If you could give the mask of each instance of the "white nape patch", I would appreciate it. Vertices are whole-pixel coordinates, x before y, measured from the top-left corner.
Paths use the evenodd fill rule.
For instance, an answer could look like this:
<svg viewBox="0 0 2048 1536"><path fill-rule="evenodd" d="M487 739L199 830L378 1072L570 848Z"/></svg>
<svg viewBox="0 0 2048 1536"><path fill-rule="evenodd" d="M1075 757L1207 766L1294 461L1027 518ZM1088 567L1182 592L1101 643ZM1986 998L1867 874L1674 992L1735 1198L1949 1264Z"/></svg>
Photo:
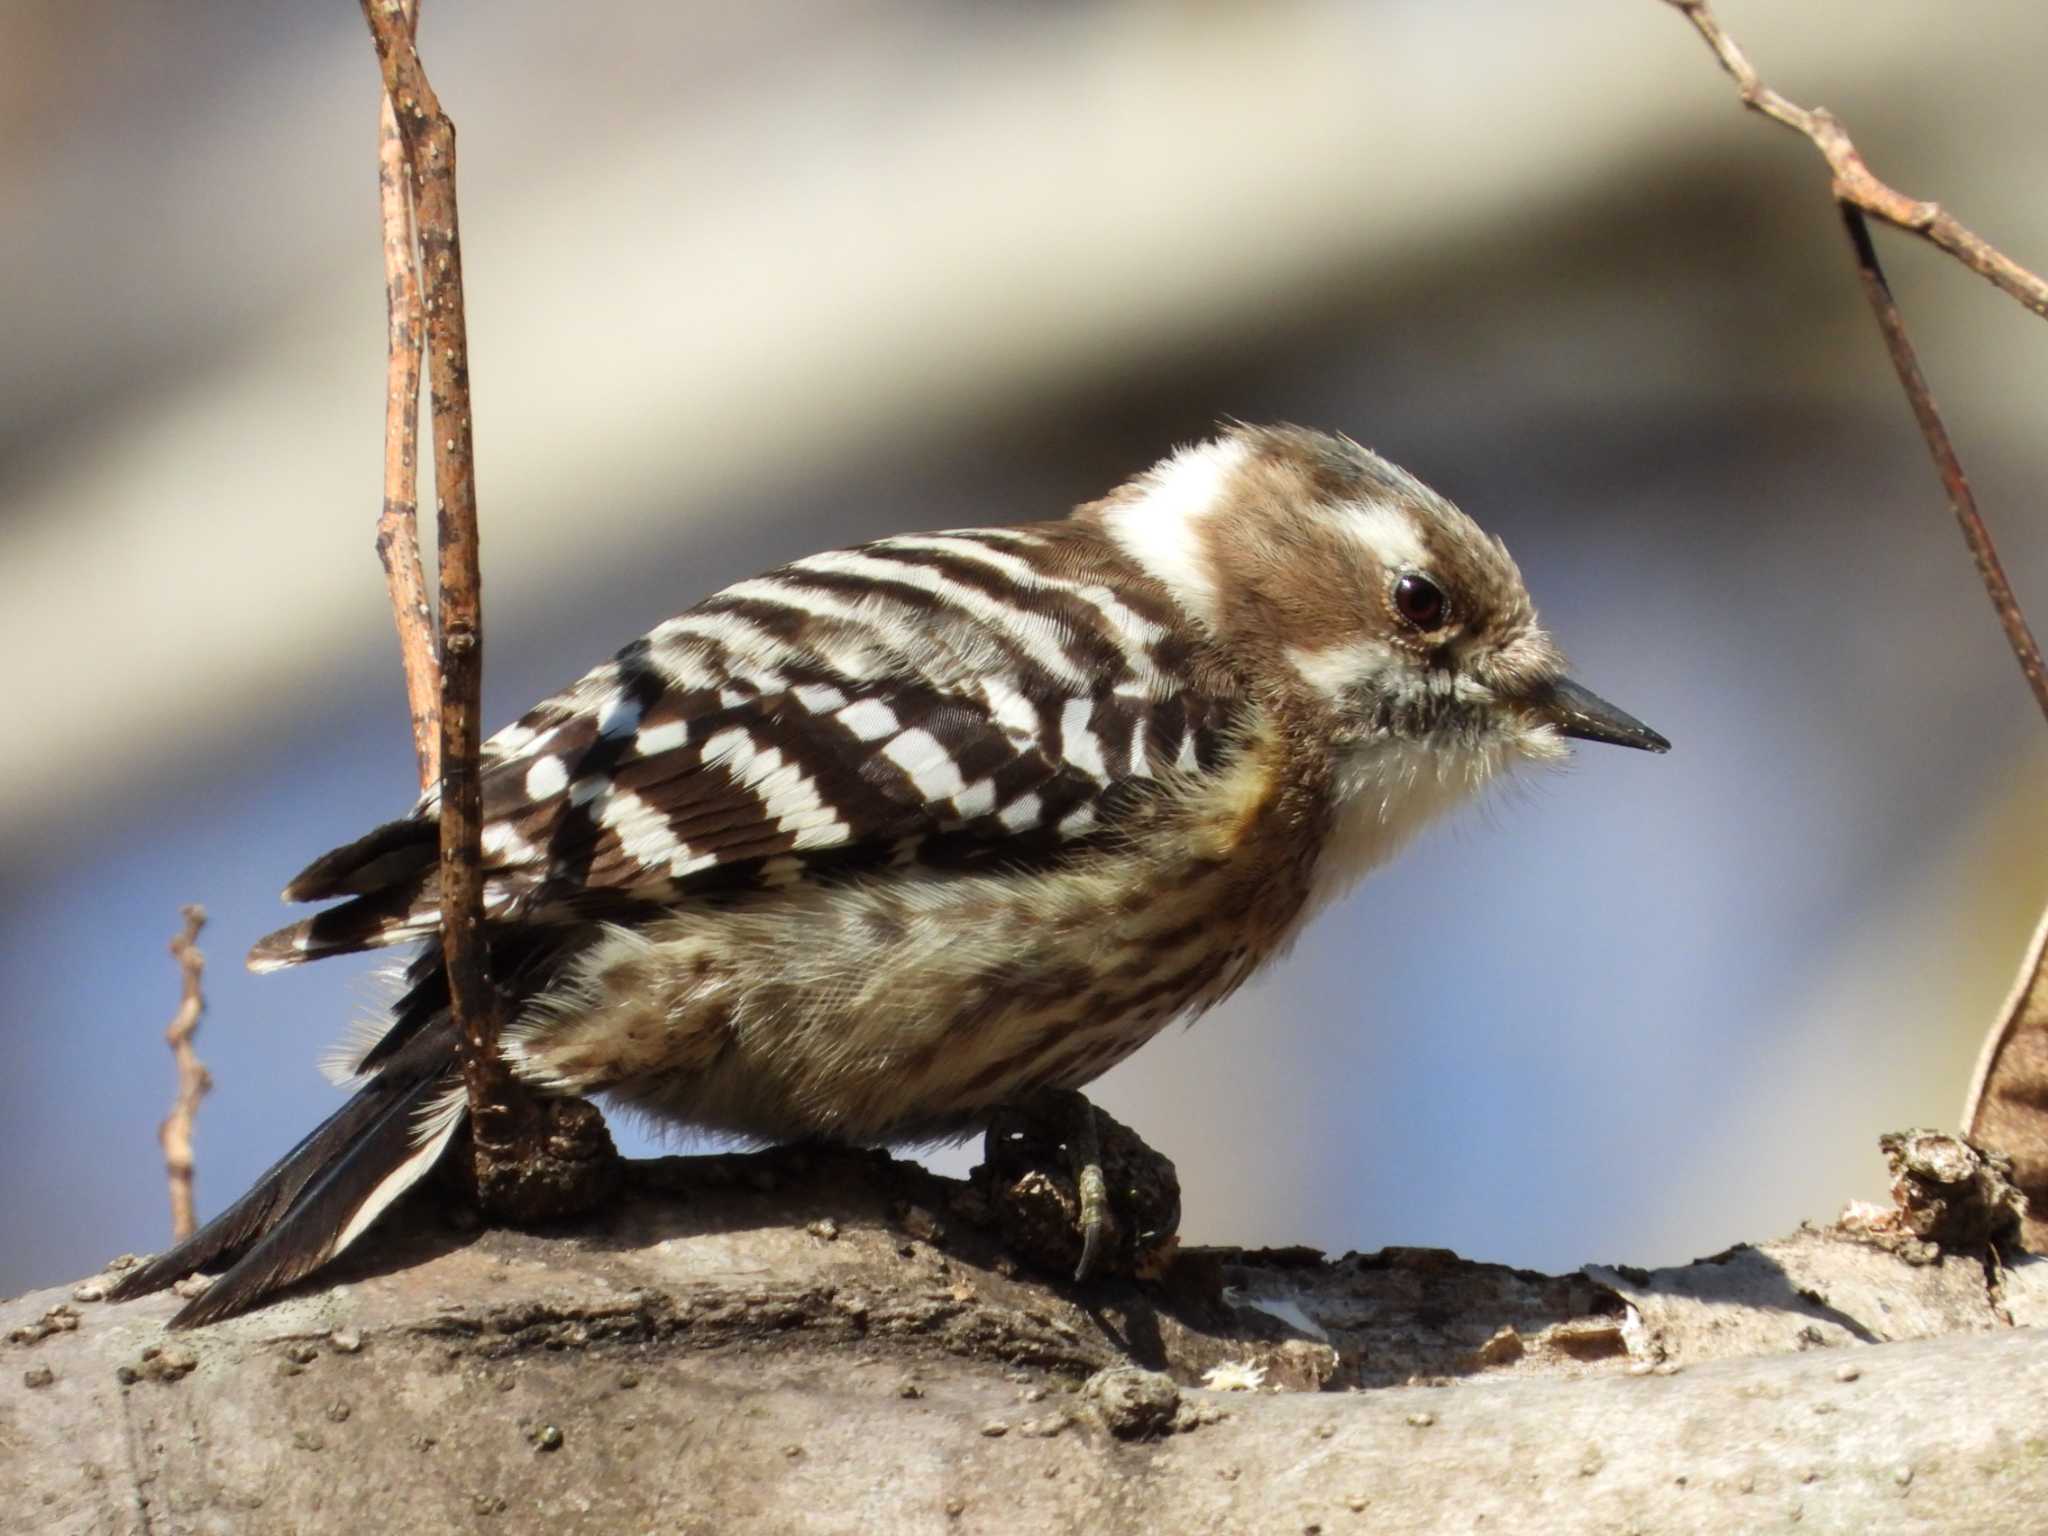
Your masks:
<svg viewBox="0 0 2048 1536"><path fill-rule="evenodd" d="M649 758L682 748L688 743L689 727L687 720L676 720L640 729L635 737L634 750L640 758Z"/></svg>
<svg viewBox="0 0 2048 1536"><path fill-rule="evenodd" d="M1093 705L1088 699L1069 699L1063 707L1061 720L1062 756L1066 762L1100 780L1108 779L1108 771L1100 743L1089 726Z"/></svg>
<svg viewBox="0 0 2048 1536"><path fill-rule="evenodd" d="M422 1109L416 1129L414 1150L374 1188L337 1237L328 1258L347 1248L400 1196L434 1166L467 1113L467 1090L459 1076L450 1088Z"/></svg>
<svg viewBox="0 0 2048 1536"><path fill-rule="evenodd" d="M525 780L525 790L529 799L536 802L547 800L561 793L569 784L566 766L560 757L550 755L535 760L529 768Z"/></svg>
<svg viewBox="0 0 2048 1536"><path fill-rule="evenodd" d="M1243 463L1249 450L1244 440L1232 437L1180 449L1139 480L1136 494L1105 510L1102 523L1114 541L1150 576L1161 582L1181 607L1213 630L1219 619L1217 586L1202 533L1202 523L1223 504L1228 479Z"/></svg>
<svg viewBox="0 0 2048 1536"><path fill-rule="evenodd" d="M1418 527L1412 515L1396 504L1382 501L1349 504L1338 509L1337 524L1383 567L1389 570L1421 570L1427 568L1429 557Z"/></svg>
<svg viewBox="0 0 2048 1536"><path fill-rule="evenodd" d="M953 798L965 788L965 782L952 756L938 739L923 729L915 728L901 732L882 749L882 755L902 769L924 800L936 802Z"/></svg>
<svg viewBox="0 0 2048 1536"><path fill-rule="evenodd" d="M1023 833L1037 828L1042 822L1042 801L1036 793L1027 793L1014 800L1001 811L998 818L1001 825L1013 833Z"/></svg>
<svg viewBox="0 0 2048 1536"><path fill-rule="evenodd" d="M1292 647L1287 657L1305 683L1330 702L1338 702L1376 676L1386 673L1398 665L1401 659L1395 648L1387 642L1375 639L1347 641L1323 648Z"/></svg>
<svg viewBox="0 0 2048 1536"><path fill-rule="evenodd" d="M840 710L833 717L861 741L872 741L896 732L901 723L892 708L878 698L862 698Z"/></svg>
<svg viewBox="0 0 2048 1536"><path fill-rule="evenodd" d="M604 738L617 738L632 734L636 729L643 712L639 702L623 694L613 694L601 702L596 708L598 735Z"/></svg>

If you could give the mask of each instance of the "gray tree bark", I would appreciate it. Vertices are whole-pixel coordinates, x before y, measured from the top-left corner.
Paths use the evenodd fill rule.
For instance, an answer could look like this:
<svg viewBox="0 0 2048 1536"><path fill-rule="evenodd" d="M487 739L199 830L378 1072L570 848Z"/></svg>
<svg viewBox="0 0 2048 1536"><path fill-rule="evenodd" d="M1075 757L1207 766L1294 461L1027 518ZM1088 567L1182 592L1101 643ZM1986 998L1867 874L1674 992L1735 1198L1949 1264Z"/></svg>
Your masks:
<svg viewBox="0 0 2048 1536"><path fill-rule="evenodd" d="M2048 1261L1929 1242L1901 1213L1874 1213L1662 1272L1600 1268L1551 1277L1409 1248L1331 1259L1309 1251L1185 1250L1157 1282L1074 1285L1025 1273L983 1226L988 1203L969 1188L875 1156L782 1152L636 1165L631 1198L602 1217L544 1235L464 1230L427 1211L374 1236L329 1279L252 1315L192 1333L166 1333L173 1295L111 1307L97 1280L0 1305L0 1528L42 1532L1039 1532L1428 1532L2028 1531L2048 1524Z"/></svg>

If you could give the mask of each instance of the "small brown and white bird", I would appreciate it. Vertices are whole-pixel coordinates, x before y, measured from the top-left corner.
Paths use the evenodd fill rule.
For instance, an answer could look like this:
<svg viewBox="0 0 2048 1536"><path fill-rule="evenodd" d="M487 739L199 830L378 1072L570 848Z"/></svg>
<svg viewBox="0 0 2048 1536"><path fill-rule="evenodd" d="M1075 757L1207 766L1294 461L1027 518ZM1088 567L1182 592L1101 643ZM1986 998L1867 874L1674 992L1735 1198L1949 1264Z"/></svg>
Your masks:
<svg viewBox="0 0 2048 1536"><path fill-rule="evenodd" d="M543 1092L604 1096L662 1118L757 1139L909 1144L964 1134L1033 1090L1084 1086L1175 1020L1212 1007L1289 946L1309 918L1438 815L1517 763L1559 761L1570 736L1663 752L1665 739L1570 681L1505 548L1428 487L1347 439L1289 427L1235 427L1175 455L1062 521L902 536L806 558L725 589L658 627L491 739L483 751L489 965L511 1006L502 1050ZM387 1029L348 1066L359 1091L223 1215L121 1285L138 1295L200 1268L228 1267L175 1321L201 1323L244 1308L337 1254L436 1162L466 1113L438 941L436 795L407 815L316 861L285 890L288 900L340 902L259 942L249 960L260 971L379 946L424 941Z"/></svg>

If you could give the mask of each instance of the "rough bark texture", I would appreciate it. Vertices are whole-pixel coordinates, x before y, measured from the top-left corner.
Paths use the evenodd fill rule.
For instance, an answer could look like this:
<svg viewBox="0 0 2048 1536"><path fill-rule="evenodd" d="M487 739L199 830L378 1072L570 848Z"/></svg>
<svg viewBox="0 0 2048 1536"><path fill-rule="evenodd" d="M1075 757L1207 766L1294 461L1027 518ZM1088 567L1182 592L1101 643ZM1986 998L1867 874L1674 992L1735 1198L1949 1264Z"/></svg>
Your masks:
<svg viewBox="0 0 2048 1536"><path fill-rule="evenodd" d="M1551 1277L1409 1248L1329 1259L1310 1251L1185 1250L1157 1282L1075 1285L1022 1272L991 1234L989 1192L876 1156L790 1151L635 1165L631 1196L605 1215L547 1235L488 1232L422 1207L332 1278L256 1314L185 1335L162 1331L176 1296L110 1307L97 1281L0 1304L0 1528L43 1531L940 1532L1485 1531L2026 1530L2048 1509L2048 1260L1939 1250L1880 1213L1667 1271L1601 1269Z"/></svg>

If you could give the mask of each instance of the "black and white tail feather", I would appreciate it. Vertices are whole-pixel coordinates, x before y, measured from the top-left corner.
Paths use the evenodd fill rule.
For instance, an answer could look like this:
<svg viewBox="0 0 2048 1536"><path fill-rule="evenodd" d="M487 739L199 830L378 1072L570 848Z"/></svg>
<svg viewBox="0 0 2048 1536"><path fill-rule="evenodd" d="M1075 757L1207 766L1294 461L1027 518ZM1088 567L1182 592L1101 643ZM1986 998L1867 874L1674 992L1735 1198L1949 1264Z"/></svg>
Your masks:
<svg viewBox="0 0 2048 1536"><path fill-rule="evenodd" d="M224 1271L170 1320L174 1329L204 1325L237 1314L313 1272L350 1245L436 1165L468 1117L439 942L432 939L404 973L405 990L387 1020L359 1025L325 1063L329 1076L356 1090L345 1104L277 1161L240 1199L185 1240L122 1277L109 1294L116 1301L156 1292L197 1271ZM494 935L493 960L515 984L533 987L588 935L585 928ZM290 890L307 887L304 875Z"/></svg>
<svg viewBox="0 0 2048 1536"><path fill-rule="evenodd" d="M151 1293L197 1271L227 1267L210 1287L188 1302L170 1321L173 1328L195 1327L236 1314L316 1270L348 1245L435 1165L467 1115L464 1089L456 1064L457 1034L444 1007L412 1023L395 1049L381 1052L380 1064L367 1073L355 1062L359 1088L345 1104L282 1157L239 1200L182 1242L124 1276L110 1292L115 1301ZM408 1021L403 1008L384 1040L397 1036Z"/></svg>
<svg viewBox="0 0 2048 1536"><path fill-rule="evenodd" d="M190 1237L121 1279L110 1294L116 1301L149 1294L199 1270L227 1263L229 1270L172 1318L171 1327L192 1327L232 1315L317 1269L348 1244L437 1161L465 1114L460 1077L448 1075L456 1041L446 1022L421 1037L414 1055L432 1058L422 1069L408 1070L401 1063L380 1074L282 1158L244 1196Z"/></svg>

